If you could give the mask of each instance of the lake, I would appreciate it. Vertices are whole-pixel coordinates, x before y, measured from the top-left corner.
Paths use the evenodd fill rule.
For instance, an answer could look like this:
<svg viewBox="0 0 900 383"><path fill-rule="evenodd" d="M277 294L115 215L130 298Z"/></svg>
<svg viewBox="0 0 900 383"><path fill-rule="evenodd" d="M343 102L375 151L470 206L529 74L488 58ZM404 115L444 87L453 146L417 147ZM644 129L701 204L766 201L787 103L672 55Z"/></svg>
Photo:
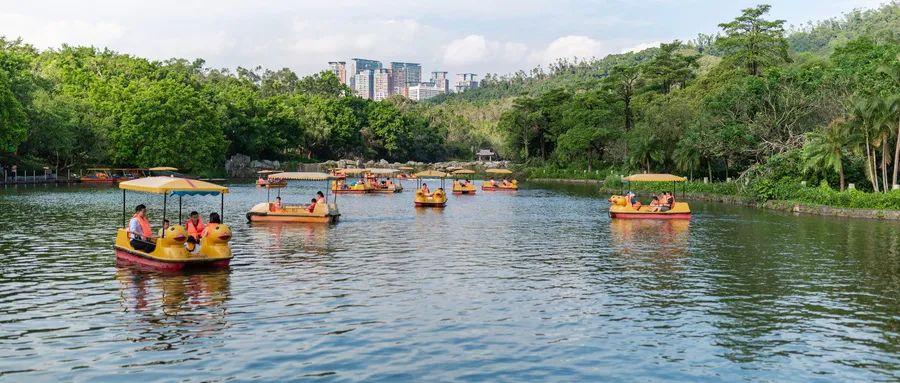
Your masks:
<svg viewBox="0 0 900 383"><path fill-rule="evenodd" d="M205 272L159 273L116 263L112 245L116 229L123 222L119 189L85 186L33 186L0 188L0 382L209 381L601 381L898 381L900 370L900 223L806 216L710 203L692 202L693 218L689 221L610 221L605 198L592 186L524 183L520 191L451 196L445 210L414 209L413 183L405 182L406 192L392 195L339 195L342 217L338 225L248 225L244 213L266 195L251 184L230 184L223 220L233 228L231 269ZM145 202L155 231L162 215L162 196L128 192L128 207ZM323 183L293 182L282 194L287 202L308 201ZM184 199L184 213L197 209L205 216L219 208L219 197L193 197ZM177 215L177 202L167 212Z"/></svg>

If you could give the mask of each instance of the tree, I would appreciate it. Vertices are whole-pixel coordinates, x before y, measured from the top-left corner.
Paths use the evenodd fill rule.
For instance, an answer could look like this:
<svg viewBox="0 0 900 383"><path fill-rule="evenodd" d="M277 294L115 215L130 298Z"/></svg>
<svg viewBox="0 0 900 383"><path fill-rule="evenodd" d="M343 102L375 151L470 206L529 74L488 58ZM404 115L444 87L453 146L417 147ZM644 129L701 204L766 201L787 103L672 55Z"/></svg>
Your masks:
<svg viewBox="0 0 900 383"><path fill-rule="evenodd" d="M631 131L634 119L631 104L632 99L643 83L639 68L635 66L614 66L607 77L603 80L603 84L624 103L624 131L627 132Z"/></svg>
<svg viewBox="0 0 900 383"><path fill-rule="evenodd" d="M336 98L351 95L351 91L346 85L342 84L335 74L330 71L324 71L302 78L297 84L297 91L302 94Z"/></svg>
<svg viewBox="0 0 900 383"><path fill-rule="evenodd" d="M216 114L207 100L191 87L173 80L167 79L161 81L151 82L146 80L132 83L127 90L133 96L122 105L121 120L120 124L111 134L110 158L118 165L136 165L142 167L169 165L175 165L187 171L209 170L219 167L225 158L226 141Z"/></svg>
<svg viewBox="0 0 900 383"><path fill-rule="evenodd" d="M843 162L845 151L852 145L854 138L843 119L839 119L834 121L820 131L811 132L807 134L807 141L803 148L804 171L814 171L833 170L839 174L840 182L840 190L844 192L845 186L845 176Z"/></svg>
<svg viewBox="0 0 900 383"><path fill-rule="evenodd" d="M23 110L22 106L10 88L8 76L5 70L0 67L0 152L15 152L19 145L25 140L27 132L27 116Z"/></svg>
<svg viewBox="0 0 900 383"><path fill-rule="evenodd" d="M682 43L678 39L670 43L662 43L654 58L641 66L642 71L645 75L647 82L651 83L654 88L663 94L669 93L672 88L676 86L683 88L689 80L694 77L694 71L698 66L697 61L700 55L684 55L677 52L682 46Z"/></svg>
<svg viewBox="0 0 900 383"><path fill-rule="evenodd" d="M761 17L770 11L771 6L765 4L742 10L742 15L730 22L718 24L726 34L716 41L716 45L727 52L724 58L735 65L745 68L750 75L759 76L766 67L789 61L788 52L788 44L784 37L784 20L767 21Z"/></svg>

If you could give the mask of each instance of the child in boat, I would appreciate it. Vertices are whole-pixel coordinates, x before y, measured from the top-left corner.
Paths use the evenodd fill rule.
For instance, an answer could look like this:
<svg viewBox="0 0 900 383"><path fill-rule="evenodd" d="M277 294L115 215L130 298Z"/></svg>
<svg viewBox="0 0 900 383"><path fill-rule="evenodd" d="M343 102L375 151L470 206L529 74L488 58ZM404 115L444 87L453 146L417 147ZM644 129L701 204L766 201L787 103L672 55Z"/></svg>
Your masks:
<svg viewBox="0 0 900 383"><path fill-rule="evenodd" d="M322 191L318 191L317 193L316 202L319 203L324 203L326 202L325 197Z"/></svg>
<svg viewBox="0 0 900 383"><path fill-rule="evenodd" d="M316 199L314 197L312 200L311 198L311 203L307 206L307 210L310 214L311 213L315 210L317 203Z"/></svg>
<svg viewBox="0 0 900 383"><path fill-rule="evenodd" d="M156 246L152 239L152 229L146 217L146 205L140 204L135 207L135 213L129 223L128 231L132 248L139 251L150 253L154 251Z"/></svg>
<svg viewBox="0 0 900 383"><path fill-rule="evenodd" d="M423 182L421 191L422 190L426 196L430 196L431 194L431 193L426 183L424 183Z"/></svg>

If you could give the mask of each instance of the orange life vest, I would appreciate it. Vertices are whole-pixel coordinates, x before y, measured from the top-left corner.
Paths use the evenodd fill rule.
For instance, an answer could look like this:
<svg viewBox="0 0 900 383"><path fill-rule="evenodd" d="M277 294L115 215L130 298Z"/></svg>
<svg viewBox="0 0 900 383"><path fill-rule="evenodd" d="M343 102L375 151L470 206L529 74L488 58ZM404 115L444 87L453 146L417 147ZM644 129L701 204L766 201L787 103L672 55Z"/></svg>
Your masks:
<svg viewBox="0 0 900 383"><path fill-rule="evenodd" d="M316 203L314 202L310 204L307 209L308 211L308 212L312 213L315 209L316 205Z"/></svg>
<svg viewBox="0 0 900 383"><path fill-rule="evenodd" d="M135 213L132 218L137 219L142 229L142 233L134 233L140 235L141 237L148 238L152 237L152 230L149 222L146 218Z"/></svg>
<svg viewBox="0 0 900 383"><path fill-rule="evenodd" d="M198 240L199 240L206 226L203 224L202 219L198 219L198 224L194 225L192 220L188 219L185 224L185 227L187 231L188 235Z"/></svg>

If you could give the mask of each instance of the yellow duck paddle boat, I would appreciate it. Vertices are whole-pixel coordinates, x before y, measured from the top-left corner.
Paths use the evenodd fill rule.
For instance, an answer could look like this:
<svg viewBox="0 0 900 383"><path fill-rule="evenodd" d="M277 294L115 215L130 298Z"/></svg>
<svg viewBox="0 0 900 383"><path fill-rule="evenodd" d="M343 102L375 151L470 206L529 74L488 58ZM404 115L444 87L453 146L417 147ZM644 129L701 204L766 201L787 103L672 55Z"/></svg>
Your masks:
<svg viewBox="0 0 900 383"><path fill-rule="evenodd" d="M171 225L158 236L151 239L154 249L150 252L134 249L129 238L128 221L126 210L126 190L163 195L163 222L166 218L168 196L179 196L179 223L182 217L181 204L183 196L208 195L221 195L220 215L224 207L224 194L228 192L228 188L208 182L174 177L161 176L142 178L121 183L123 208L123 227L118 229L114 247L117 259L165 270L180 270L185 268L202 266L211 267L227 267L232 257L229 241L232 235L231 229L223 223L208 223L206 232L200 240L199 251L193 252L186 248L187 233L184 227L179 224Z"/></svg>
<svg viewBox="0 0 900 383"><path fill-rule="evenodd" d="M336 223L340 215L337 205L335 193L332 203L328 203L328 196L326 192L325 199L322 203L317 202L310 210L312 203L304 205L278 205L269 201L257 204L246 214L248 221L253 222L311 223ZM287 180L326 181L334 180L335 176L324 173L312 172L283 172L268 175L272 178ZM279 199L281 194L279 189L278 195Z"/></svg>
<svg viewBox="0 0 900 383"><path fill-rule="evenodd" d="M363 194L372 192L373 186L366 180L366 176L368 173L368 169L356 168L351 168L349 169L339 169L335 172L345 177L341 178L337 177L331 182L331 189L333 194ZM352 176L359 177L359 181L353 183L347 182Z"/></svg>
<svg viewBox="0 0 900 383"><path fill-rule="evenodd" d="M403 187L399 180L395 181L394 179L399 170L386 168L374 168L372 169L368 169L368 175L367 180L371 180L370 185L372 185L371 193L399 193L403 191Z"/></svg>
<svg viewBox="0 0 900 383"><path fill-rule="evenodd" d="M475 172L475 171L467 169L460 169L452 172L455 178L453 182L452 191L453 195L474 195L477 189L471 179Z"/></svg>
<svg viewBox="0 0 900 383"><path fill-rule="evenodd" d="M484 172L490 176L490 180L485 180L482 184L482 191L518 191L518 181L516 180L507 181L505 177L508 175L512 174L512 171L505 169L486 169ZM502 181L496 181L494 178L501 175L504 177Z"/></svg>
<svg viewBox="0 0 900 383"><path fill-rule="evenodd" d="M675 186L677 182L685 182L686 178L668 174L635 174L622 179L627 182L672 182L672 186L671 203L662 202L654 206L641 204L636 197L623 193L625 195L614 195L609 198L610 205L609 214L611 218L620 219L690 219L691 215L691 211L687 202L675 202Z"/></svg>
<svg viewBox="0 0 900 383"><path fill-rule="evenodd" d="M409 173L415 170L415 168L407 166L402 166L404 167L399 167L398 170L402 172L399 174L398 178L402 180L407 179L415 179L416 177Z"/></svg>
<svg viewBox="0 0 900 383"><path fill-rule="evenodd" d="M446 192L444 190L444 180L447 174L443 172L432 170L424 171L415 174L417 181L417 188L414 201L416 207L421 207L442 208L446 206L447 198ZM423 178L439 178L442 186L433 192L427 191L423 187L428 185L423 180Z"/></svg>
<svg viewBox="0 0 900 383"><path fill-rule="evenodd" d="M256 173L260 175L256 182L256 187L282 188L287 186L287 180L277 179L271 179L267 176L275 173L279 173L279 171L271 170L261 170Z"/></svg>

